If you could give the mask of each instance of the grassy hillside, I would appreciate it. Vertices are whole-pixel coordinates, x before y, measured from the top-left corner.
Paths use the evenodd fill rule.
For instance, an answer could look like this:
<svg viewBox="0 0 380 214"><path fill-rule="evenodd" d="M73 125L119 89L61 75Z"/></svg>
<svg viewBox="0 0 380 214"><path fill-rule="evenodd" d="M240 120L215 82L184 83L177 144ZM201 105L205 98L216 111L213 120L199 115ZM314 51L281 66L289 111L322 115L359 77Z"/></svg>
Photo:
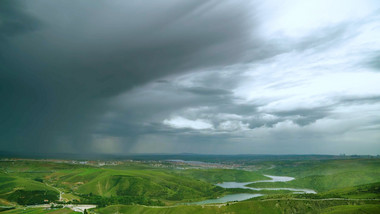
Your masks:
<svg viewBox="0 0 380 214"><path fill-rule="evenodd" d="M379 201L362 199L380 199L380 159L350 159L348 160L324 160L270 161L256 164L263 167L252 167L261 170L253 172L249 171L225 169L179 169L175 166L157 168L153 165L164 165L151 162L146 163L126 161L121 164L104 166L61 163L45 161L8 161L0 162L0 205L13 206L17 204L28 204L43 203L44 198L50 201L57 200L59 195L55 187L64 192L63 196L72 200L78 200L82 203L95 204L108 207L97 209L99 213L214 213L252 213L252 210L259 213L320 213L365 212L372 213L379 210ZM259 193L252 190L244 189L224 189L213 184L226 181L246 182L269 179L263 174L288 176L292 176L297 179L287 182L265 183L257 183L250 185L256 187L275 187L308 188L316 190L319 194L293 194L289 191L260 191L263 197L241 202L218 205L197 205L161 206L215 198L226 194L239 193ZM351 200L331 200L333 198L347 198ZM14 209L14 213L20 213L21 209ZM32 209L27 212L39 212Z"/></svg>
<svg viewBox="0 0 380 214"><path fill-rule="evenodd" d="M188 169L190 170L185 170L177 171L178 174L182 176L189 177L205 181L212 183L216 183L228 181L231 182L233 181L238 182L245 182L261 180L265 180L269 179L266 177L260 173L256 172L239 170L227 169Z"/></svg>
<svg viewBox="0 0 380 214"><path fill-rule="evenodd" d="M272 200L264 201L255 200L251 201L247 201L225 205L186 206L166 207L149 207L136 205L132 206L123 206L117 205L109 206L105 208L97 209L96 212L101 214L118 213L132 213L137 214L141 213L148 214L158 214L162 213L169 214L174 214L178 213L185 214L200 214L223 213L228 213L251 214L254 210L254 213L266 213L270 214L281 213L308 213L335 212L349 208L353 210L358 209L369 210L369 213L375 213L380 211L380 204L368 201L369 202L359 201L354 202L352 201L325 201L321 200L319 201L279 200Z"/></svg>
<svg viewBox="0 0 380 214"><path fill-rule="evenodd" d="M365 214L374 213L380 213L380 205L376 204L365 204L363 205L351 205L339 206L335 206L323 209L321 212L321 213L326 214L356 214L361 213Z"/></svg>
<svg viewBox="0 0 380 214"><path fill-rule="evenodd" d="M380 181L380 172L369 172L353 171L348 172L340 173L329 175L314 175L296 179L288 182L271 182L255 183L247 185L253 187L289 187L308 188L316 190L318 192L323 192L335 189L343 188L348 187Z"/></svg>
<svg viewBox="0 0 380 214"><path fill-rule="evenodd" d="M290 161L283 161L269 162L266 164L270 164L273 166L268 169L261 170L262 174L279 175L286 175L294 177L299 178L315 175L330 175L348 172L380 172L380 159L340 159L338 160L312 160Z"/></svg>
<svg viewBox="0 0 380 214"><path fill-rule="evenodd" d="M51 209L53 210L42 208L21 208L17 209L14 209L2 212L2 214L26 214L24 213L31 214L80 214L80 212L76 212L72 210L67 208L59 209Z"/></svg>
<svg viewBox="0 0 380 214"><path fill-rule="evenodd" d="M59 193L54 189L42 183L33 180L20 177L9 176L5 174L0 174L0 198L6 201L16 202L19 204L40 204L44 202L44 200L54 201L58 199Z"/></svg>
<svg viewBox="0 0 380 214"><path fill-rule="evenodd" d="M365 199L363 198L370 199L380 199L380 182L375 183L367 184L352 187L348 187L340 189L333 190L320 194L323 197L339 197L355 199L360 199L358 198Z"/></svg>
<svg viewBox="0 0 380 214"><path fill-rule="evenodd" d="M0 174L0 195L6 194L16 190L23 190L27 191L40 190L52 191L57 192L57 191L50 187L40 182L25 178L6 175L4 174Z"/></svg>
<svg viewBox="0 0 380 214"><path fill-rule="evenodd" d="M65 163L61 163L45 161L31 160L22 160L18 161L0 161L0 172L7 173L18 177L22 177L30 179L40 178L41 179L50 174L57 171L66 169L70 170L78 168L86 168L89 166L81 165L77 165Z"/></svg>
<svg viewBox="0 0 380 214"><path fill-rule="evenodd" d="M124 170L104 169L94 168L92 169L80 169L68 171L60 171L51 175L49 179L56 183L58 187L61 187L67 190L80 194L89 194L107 197L116 196L143 196L156 199L173 200L177 201L184 200L193 200L208 197L215 197L221 194L223 190L222 189L204 181L196 180L188 177L178 176L174 174L159 170Z"/></svg>
<svg viewBox="0 0 380 214"><path fill-rule="evenodd" d="M380 161L376 159L372 160L363 159L365 160L340 160L318 161L307 161L297 162L277 163L276 167L272 169L263 171L263 173L294 176L297 178L289 182L259 183L250 184L249 187L291 187L308 188L316 190L318 192L322 192L348 187L371 183L380 182Z"/></svg>

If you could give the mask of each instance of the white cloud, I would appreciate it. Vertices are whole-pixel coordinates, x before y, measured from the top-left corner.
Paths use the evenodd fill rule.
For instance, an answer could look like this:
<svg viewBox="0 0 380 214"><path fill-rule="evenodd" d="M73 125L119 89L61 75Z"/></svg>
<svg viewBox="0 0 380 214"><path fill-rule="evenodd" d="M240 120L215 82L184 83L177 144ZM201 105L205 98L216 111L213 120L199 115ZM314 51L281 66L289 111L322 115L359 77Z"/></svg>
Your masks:
<svg viewBox="0 0 380 214"><path fill-rule="evenodd" d="M355 21L374 13L379 8L380 4L375 0L336 0L332 1L328 0L310 0L306 1L302 0L294 0L286 1L270 0L263 3L262 8L266 13L260 14L263 20L262 26L264 35L269 36L277 35L300 38L326 26L342 23L342 22Z"/></svg>
<svg viewBox="0 0 380 214"><path fill-rule="evenodd" d="M219 119L224 120L236 120L243 119L243 116L235 114L225 113L219 113L215 116Z"/></svg>
<svg viewBox="0 0 380 214"><path fill-rule="evenodd" d="M188 128L198 130L209 129L213 129L213 125L207 121L200 119L192 120L182 117L178 116L170 119L165 119L162 123L173 128L178 128L176 129L184 128Z"/></svg>
<svg viewBox="0 0 380 214"><path fill-rule="evenodd" d="M271 114L263 113L265 114L260 114L259 117L260 118L266 121L270 121L278 119L279 117L272 114Z"/></svg>
<svg viewBox="0 0 380 214"><path fill-rule="evenodd" d="M365 64L370 59L377 55L380 48L380 16L368 15L378 8L378 2L369 8L370 2L314 0L310 1L289 1L284 9L281 4L272 14L273 0L268 3L270 9L263 11L262 34L269 38L267 42L280 47L279 55L250 63L244 63L194 71L165 78L165 84L155 83L141 87L137 93L125 103L137 103L136 107L143 106L162 105L161 113L155 108L155 115L148 118L147 124L160 122L168 128L179 129L192 129L192 131L184 130L171 130L177 138L166 139L161 143L164 147L176 148L174 152L239 153L352 153L357 150L364 154L373 153L379 146L379 129L380 113L379 100L375 98L380 96L380 73ZM195 87L224 89L233 93L225 96L191 94L177 89L190 89ZM183 142L183 135L192 139L175 147L179 141ZM155 144L153 136L147 147ZM161 98L166 96L170 101ZM368 146L362 148L361 144ZM335 35L335 30L340 31Z"/></svg>
<svg viewBox="0 0 380 214"><path fill-rule="evenodd" d="M338 44L333 48L324 48L312 47L306 51L292 51L277 56L269 60L254 64L252 64L250 69L244 72L244 76L241 80L239 86L231 90L238 99L236 103L251 103L260 105L260 111L277 111L304 108L308 109L335 104L339 99L352 96L361 97L376 96L380 95L380 73L374 72L372 68L364 65L364 62L375 53L375 51L380 49L380 42L374 38L380 37L380 17L364 21L356 26L360 31L355 28L348 29L346 37L340 40Z"/></svg>
<svg viewBox="0 0 380 214"><path fill-rule="evenodd" d="M244 123L241 121L225 121L221 123L220 123L218 127L219 130L226 131L240 131L249 130L249 124L245 123Z"/></svg>

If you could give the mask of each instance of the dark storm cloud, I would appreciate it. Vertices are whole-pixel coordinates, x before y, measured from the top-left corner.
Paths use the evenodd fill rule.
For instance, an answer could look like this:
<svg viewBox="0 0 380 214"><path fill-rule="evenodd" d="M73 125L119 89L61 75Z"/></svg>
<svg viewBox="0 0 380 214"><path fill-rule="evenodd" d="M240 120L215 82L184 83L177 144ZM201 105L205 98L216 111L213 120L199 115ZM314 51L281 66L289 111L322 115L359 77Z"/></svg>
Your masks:
<svg viewBox="0 0 380 214"><path fill-rule="evenodd" d="M212 95L216 96L217 95L230 95L231 93L230 91L222 89L209 88L203 87L193 87L191 88L187 88L186 91L190 92L195 94L208 96Z"/></svg>
<svg viewBox="0 0 380 214"><path fill-rule="evenodd" d="M185 110L189 108L200 108L209 106L213 109L207 110L203 110L202 112L207 113L215 111L220 111L227 106L232 105L230 94L230 92L211 89L202 88L201 93L198 90L196 93L192 91L195 87L185 88L180 88L170 84L163 85L165 86L160 85L152 88L148 91L138 92L130 94L128 93L124 96L118 97L113 105L108 108L108 114L112 116L104 116L100 121L102 125L98 127L98 132L103 134L110 133L116 134L118 136L132 135L134 131L135 135L156 132L177 132L162 125L162 121L173 112ZM196 111L192 116L197 117ZM217 109L214 108L218 105Z"/></svg>
<svg viewBox="0 0 380 214"><path fill-rule="evenodd" d="M35 31L41 27L41 23L37 19L26 12L22 4L18 2L10 0L4 0L0 2L0 21L1 19L0 26L0 41L19 34Z"/></svg>
<svg viewBox="0 0 380 214"><path fill-rule="evenodd" d="M292 121L297 124L301 126L305 126L315 122L316 120L328 117L330 115L331 107L329 106L322 106L324 107L320 107L308 109L298 109L290 111L288 111L276 112L276 114L282 118L292 118Z"/></svg>
<svg viewBox="0 0 380 214"><path fill-rule="evenodd" d="M357 121L336 122L346 118L342 109L350 111L350 116L356 113L355 106L377 105L378 93L369 87L375 87L376 72L364 72L359 75L353 75L360 66L371 67L371 71L378 69L376 46L366 40L375 22L368 19L354 21L350 20L311 27L306 21L303 25L308 31L294 37L277 32L265 36L273 21L271 10L256 11L248 1L174 1L97 1L85 0L81 1L51 0L17 1L0 1L0 128L3 132L0 136L0 150L48 151L69 152L98 152L105 148L109 152L149 151L172 152L236 152L245 151L256 152L255 145L263 146L262 152L275 151L284 152L279 142L285 143L294 137L296 143L291 143L288 151L298 151L299 144L313 136L314 142L319 142L323 134L328 141L337 137L320 132L342 133L360 125L363 130L376 130L378 121L370 118L377 113L364 110ZM287 22L285 27L304 21L301 16L297 23ZM269 143L265 147L260 142ZM365 37L357 39L363 33ZM235 146L239 142L243 147Z"/></svg>
<svg viewBox="0 0 380 214"><path fill-rule="evenodd" d="M87 144L88 138L102 113L108 108L106 104L108 99L133 87L170 74L206 67L226 65L241 60L248 49L260 45L260 41L251 41L252 19L252 12L245 2L231 1L221 1L156 1L152 2L120 1L1 1L1 30L0 47L2 47L0 83L1 89L1 126L5 132L1 136L1 149L9 150L52 151L59 149L81 151ZM188 92L194 93L226 93L222 90L194 88Z"/></svg>

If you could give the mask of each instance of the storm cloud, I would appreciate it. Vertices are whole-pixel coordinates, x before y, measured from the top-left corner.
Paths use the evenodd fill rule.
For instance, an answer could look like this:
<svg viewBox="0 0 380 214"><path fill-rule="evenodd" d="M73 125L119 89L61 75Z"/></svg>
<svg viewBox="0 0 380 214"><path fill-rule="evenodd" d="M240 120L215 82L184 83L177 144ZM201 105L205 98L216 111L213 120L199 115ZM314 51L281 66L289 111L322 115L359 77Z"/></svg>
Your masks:
<svg viewBox="0 0 380 214"><path fill-rule="evenodd" d="M222 4L215 1L159 1L155 2L119 1L106 2L102 1L80 1L76 2L58 1L2 1L2 17L5 21L1 23L2 39L1 75L3 116L2 127L4 131L2 142L19 141L23 145L41 149L49 146L60 138L66 141L87 141L84 137L88 134L88 130L97 120L96 116L103 112L106 99L144 83L169 74L209 66L218 66L231 63L243 57L247 46L251 44L249 34L251 22L247 20L251 14L237 2L226 2Z"/></svg>
<svg viewBox="0 0 380 214"><path fill-rule="evenodd" d="M370 1L331 5L326 2L312 1L308 3L292 1L280 8L276 6L279 2L217 1L79 1L6 1L1 1L0 14L0 117L0 150L40 152L139 153L162 152L231 153L351 153L355 151L365 154L380 150L379 86L380 78L377 61L380 44L375 38L380 35L379 14L380 4ZM320 13L330 9L327 18Z"/></svg>

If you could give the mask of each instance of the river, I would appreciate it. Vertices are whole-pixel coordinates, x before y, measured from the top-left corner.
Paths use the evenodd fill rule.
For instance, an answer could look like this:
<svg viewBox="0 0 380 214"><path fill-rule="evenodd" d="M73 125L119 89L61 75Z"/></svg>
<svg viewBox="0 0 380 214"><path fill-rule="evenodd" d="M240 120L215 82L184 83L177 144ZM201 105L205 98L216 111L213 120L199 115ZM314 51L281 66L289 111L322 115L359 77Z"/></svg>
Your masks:
<svg viewBox="0 0 380 214"><path fill-rule="evenodd" d="M238 194L231 194L215 199L210 199L202 201L197 202L185 203L189 205L194 204L200 205L204 204L223 203L234 201L241 201L256 197L262 196L264 194L253 194L245 193L242 193Z"/></svg>
<svg viewBox="0 0 380 214"><path fill-rule="evenodd" d="M315 191L310 189L292 188L255 188L246 186L246 185L254 183L269 182L286 182L296 179L292 177L282 176L278 176L264 175L267 177L271 178L271 180L262 180L251 182L225 182L215 185L225 188L236 188L249 189L257 191L264 190L287 190L292 191L292 192L297 194L310 193L315 194L316 192ZM215 199L211 199L197 202L187 203L190 204L203 204L220 203L224 203L232 201L241 201L246 200L251 198L263 196L263 194L256 194L243 193L239 194L230 194L220 198Z"/></svg>

